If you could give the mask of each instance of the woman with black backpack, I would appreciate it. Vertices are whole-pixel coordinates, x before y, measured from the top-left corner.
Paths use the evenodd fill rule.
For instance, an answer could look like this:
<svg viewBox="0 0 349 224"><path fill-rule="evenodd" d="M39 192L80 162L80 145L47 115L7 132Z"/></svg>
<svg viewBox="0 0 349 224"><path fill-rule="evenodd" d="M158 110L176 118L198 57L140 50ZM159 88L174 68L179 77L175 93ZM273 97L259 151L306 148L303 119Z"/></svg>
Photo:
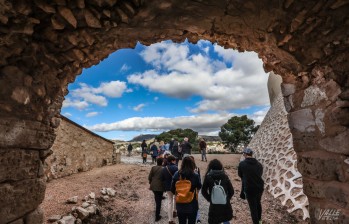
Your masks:
<svg viewBox="0 0 349 224"><path fill-rule="evenodd" d="M206 200L210 202L208 218L208 224L218 224L223 222L225 224L229 224L229 222L233 217L233 211L230 202L231 199L234 194L234 190L231 182L228 176L224 171L222 163L219 160L215 159L209 163L205 177L201 192L203 196Z"/></svg>

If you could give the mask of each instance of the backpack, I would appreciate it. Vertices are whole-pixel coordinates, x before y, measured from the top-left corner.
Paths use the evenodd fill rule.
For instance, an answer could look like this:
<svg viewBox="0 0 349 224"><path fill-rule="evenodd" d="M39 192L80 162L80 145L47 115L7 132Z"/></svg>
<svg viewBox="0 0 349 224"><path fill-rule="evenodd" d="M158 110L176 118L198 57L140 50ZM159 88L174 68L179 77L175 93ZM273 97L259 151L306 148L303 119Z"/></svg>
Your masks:
<svg viewBox="0 0 349 224"><path fill-rule="evenodd" d="M226 204L227 202L227 198L226 193L223 187L222 185L221 187L221 180L217 181L214 181L214 185L212 189L211 196L211 203L214 204Z"/></svg>
<svg viewBox="0 0 349 224"><path fill-rule="evenodd" d="M183 176L179 175L180 177L178 181L176 182L175 186L176 190L176 194L175 199L176 199L176 203L189 203L193 201L195 194L195 189L194 192L190 192L192 185L190 180L182 179L182 177Z"/></svg>

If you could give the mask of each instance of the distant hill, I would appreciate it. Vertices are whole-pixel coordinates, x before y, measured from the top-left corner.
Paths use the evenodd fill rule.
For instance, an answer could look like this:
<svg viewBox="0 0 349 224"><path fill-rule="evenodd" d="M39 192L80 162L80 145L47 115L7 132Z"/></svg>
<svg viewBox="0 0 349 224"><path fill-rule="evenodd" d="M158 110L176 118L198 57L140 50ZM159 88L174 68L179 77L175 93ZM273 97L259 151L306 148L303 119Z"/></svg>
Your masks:
<svg viewBox="0 0 349 224"><path fill-rule="evenodd" d="M131 140L129 141L132 142L140 142L144 140L147 140L155 138L157 135L153 134L147 134L143 135L140 135L135 137Z"/></svg>
<svg viewBox="0 0 349 224"><path fill-rule="evenodd" d="M197 138L201 139L199 138L204 138L206 142L220 142L222 141L220 137L218 136L211 136L201 135Z"/></svg>

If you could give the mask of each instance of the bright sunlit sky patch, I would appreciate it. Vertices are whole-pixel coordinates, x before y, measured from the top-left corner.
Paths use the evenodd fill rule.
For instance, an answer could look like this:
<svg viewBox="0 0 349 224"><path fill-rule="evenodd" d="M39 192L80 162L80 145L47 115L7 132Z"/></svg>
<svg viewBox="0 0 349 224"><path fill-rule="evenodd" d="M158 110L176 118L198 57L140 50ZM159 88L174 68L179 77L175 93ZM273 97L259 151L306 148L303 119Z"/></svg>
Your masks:
<svg viewBox="0 0 349 224"><path fill-rule="evenodd" d="M187 41L179 44L167 40L147 47L137 43L136 49L122 49L115 52L99 64L84 70L81 75L77 77L75 82L69 85L69 93L65 98L62 110L63 115L102 136L110 139L131 140L135 135L158 133L178 128L190 128L202 134L209 135L217 135L221 125L225 123L232 116L246 114L260 124L269 108L269 99L267 89L267 82L268 76L263 69L262 62L254 52L239 53L231 49L227 49L207 41L200 41L196 44L192 44Z"/></svg>

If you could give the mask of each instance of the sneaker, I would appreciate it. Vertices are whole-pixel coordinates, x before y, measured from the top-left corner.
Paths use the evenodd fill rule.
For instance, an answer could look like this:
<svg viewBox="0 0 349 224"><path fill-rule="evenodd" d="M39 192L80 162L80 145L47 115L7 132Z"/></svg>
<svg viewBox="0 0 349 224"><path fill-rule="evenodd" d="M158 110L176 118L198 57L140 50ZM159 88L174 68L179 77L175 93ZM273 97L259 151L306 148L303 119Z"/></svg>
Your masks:
<svg viewBox="0 0 349 224"><path fill-rule="evenodd" d="M177 217L177 212L175 211L173 211L173 216L174 218Z"/></svg>
<svg viewBox="0 0 349 224"><path fill-rule="evenodd" d="M159 221L160 219L161 221L162 216L161 215L155 219L155 222Z"/></svg>

